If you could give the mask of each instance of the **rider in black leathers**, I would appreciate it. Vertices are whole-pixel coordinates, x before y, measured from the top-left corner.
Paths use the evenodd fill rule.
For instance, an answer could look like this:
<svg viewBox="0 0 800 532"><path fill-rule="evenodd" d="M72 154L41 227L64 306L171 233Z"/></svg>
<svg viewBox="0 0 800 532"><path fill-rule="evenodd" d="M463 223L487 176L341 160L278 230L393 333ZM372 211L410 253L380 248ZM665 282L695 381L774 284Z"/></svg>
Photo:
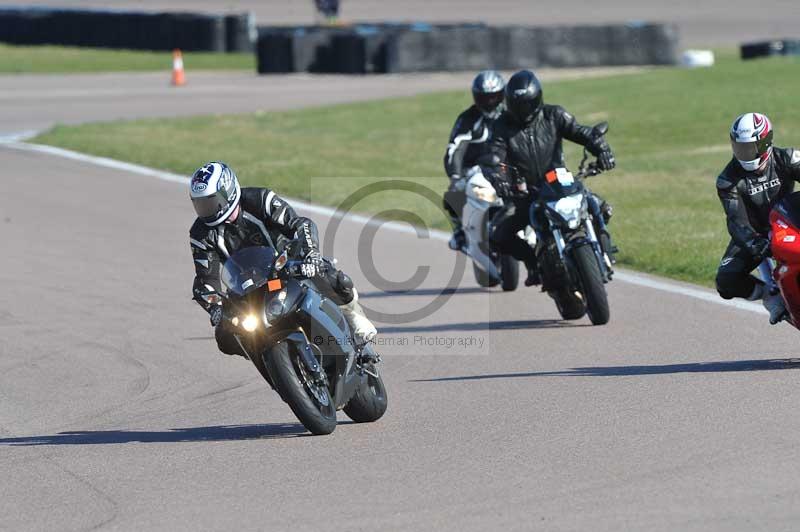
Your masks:
<svg viewBox="0 0 800 532"><path fill-rule="evenodd" d="M523 239L516 233L529 224L528 212L535 193L546 172L565 165L561 140L566 139L584 146L597 158L600 169L607 170L614 168L615 162L613 152L603 137L595 134L593 128L578 124L574 117L560 106L543 104L541 84L532 72L525 70L515 73L506 85L505 94L506 110L494 124L493 134L488 144L488 153L483 156L484 172L506 203L495 219L490 241L497 250L525 262L528 269L527 286L540 283L534 249ZM605 211L610 215L610 207L604 206Z"/></svg>
<svg viewBox="0 0 800 532"><path fill-rule="evenodd" d="M445 171L450 180L448 190L444 193L443 205L450 217L453 228L453 235L449 244L451 249L458 250L463 246L465 238L460 219L466 201L465 188L467 179L466 175L470 168L477 166L480 157L485 150L485 144L491 136L491 126L504 109L502 105L505 83L501 75L492 69L478 73L471 86L474 104L459 115L452 129L444 159Z"/></svg>
<svg viewBox="0 0 800 532"><path fill-rule="evenodd" d="M195 274L192 291L194 300L209 313L219 348L225 354L242 354L239 346L232 334L228 323L222 320L220 273L225 260L239 249L252 246L269 246L281 252L291 240L299 244L298 255L303 258L303 273L312 280L322 294L338 304L358 342L364 342L373 339L377 331L360 309L357 292L350 278L343 272L334 268L320 254L317 228L312 220L297 215L291 205L267 188L241 188L233 171L225 163L211 162L196 171L190 183L190 194L198 216L190 230L190 246L194 260Z"/></svg>
<svg viewBox="0 0 800 532"><path fill-rule="evenodd" d="M770 253L769 233L770 229L769 214L773 206L782 198L793 191L795 181L800 181L800 149L772 147L772 125L766 116L756 113L749 113L736 118L731 131L731 140L734 147L734 156L718 177L716 183L718 195L727 216L727 226L731 239L721 261L716 278L717 291L724 299L743 298L753 301L761 299L770 314L770 323L777 323L783 317L785 310L780 294L769 294L764 288L764 283L750 274ZM736 152L744 149L752 144L751 154Z"/></svg>

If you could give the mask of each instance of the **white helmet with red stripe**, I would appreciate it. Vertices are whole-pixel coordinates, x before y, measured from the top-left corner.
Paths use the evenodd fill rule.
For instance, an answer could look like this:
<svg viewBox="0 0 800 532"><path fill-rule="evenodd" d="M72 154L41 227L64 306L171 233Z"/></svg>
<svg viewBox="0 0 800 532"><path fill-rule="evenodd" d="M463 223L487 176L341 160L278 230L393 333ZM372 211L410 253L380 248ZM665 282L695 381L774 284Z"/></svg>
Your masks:
<svg viewBox="0 0 800 532"><path fill-rule="evenodd" d="M735 120L731 128L730 135L734 156L742 167L747 171L761 173L765 170L772 154L773 136L773 129L770 120L765 115L757 113L748 113L740 116Z"/></svg>

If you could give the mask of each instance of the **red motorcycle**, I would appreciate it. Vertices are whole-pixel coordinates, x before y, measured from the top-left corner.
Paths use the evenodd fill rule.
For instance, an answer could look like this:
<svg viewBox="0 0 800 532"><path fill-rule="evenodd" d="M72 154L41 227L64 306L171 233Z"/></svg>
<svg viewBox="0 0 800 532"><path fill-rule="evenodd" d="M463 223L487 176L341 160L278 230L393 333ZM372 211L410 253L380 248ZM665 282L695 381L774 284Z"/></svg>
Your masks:
<svg viewBox="0 0 800 532"><path fill-rule="evenodd" d="M770 259L765 260L760 267L763 279L771 279L774 283L770 288L779 289L783 298L788 316L786 320L800 330L800 192L796 192L784 198L774 206L770 214L771 234L771 248L774 264L770 264Z"/></svg>

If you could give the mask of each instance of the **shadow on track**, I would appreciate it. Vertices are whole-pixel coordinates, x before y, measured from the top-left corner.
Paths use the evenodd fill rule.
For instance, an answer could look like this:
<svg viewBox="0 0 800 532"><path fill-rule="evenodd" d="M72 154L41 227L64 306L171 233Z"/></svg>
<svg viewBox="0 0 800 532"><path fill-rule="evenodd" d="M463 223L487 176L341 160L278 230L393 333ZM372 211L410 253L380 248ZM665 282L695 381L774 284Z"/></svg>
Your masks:
<svg viewBox="0 0 800 532"><path fill-rule="evenodd" d="M167 443L217 441L238 441L254 439L266 439L308 436L312 435L299 423L289 423L287 424L272 424L213 426L171 429L160 431L128 431L120 430L98 431L78 431L64 432L54 435L7 438L0 438L0 446L81 445L117 444L134 443Z"/></svg>
<svg viewBox="0 0 800 532"><path fill-rule="evenodd" d="M467 287L463 288L453 287L446 287L444 288L414 289L406 290L397 290L362 292L359 291L359 298L373 298L407 296L432 296L462 294L461 295L480 293L492 293L501 294L504 292L498 291L492 291L488 289L477 287Z"/></svg>
<svg viewBox="0 0 800 532"><path fill-rule="evenodd" d="M425 325L391 326L379 327L380 333L416 333L450 331L484 331L530 329L539 329L562 328L585 327L592 325L588 323L548 319L542 320L522 320L475 322L445 324Z"/></svg>
<svg viewBox="0 0 800 532"><path fill-rule="evenodd" d="M656 375L682 373L713 373L800 369L800 359L767 359L761 360L726 361L699 363L642 366L580 367L562 371L494 374L411 380L410 382L437 382L516 378L525 377L550 377L569 376L602 377Z"/></svg>

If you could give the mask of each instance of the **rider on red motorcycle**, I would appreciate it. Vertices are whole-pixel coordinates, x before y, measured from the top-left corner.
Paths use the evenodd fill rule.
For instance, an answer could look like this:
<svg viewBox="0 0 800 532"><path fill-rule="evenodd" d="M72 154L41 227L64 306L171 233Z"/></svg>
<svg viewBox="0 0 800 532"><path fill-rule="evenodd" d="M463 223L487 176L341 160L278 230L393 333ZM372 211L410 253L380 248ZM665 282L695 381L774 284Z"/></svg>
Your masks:
<svg viewBox="0 0 800 532"><path fill-rule="evenodd" d="M717 192L727 216L727 225L731 240L721 260L716 279L717 289L722 298L729 299L737 297L753 301L761 299L770 316L770 323L775 324L786 314L781 294L768 292L763 282L750 274L766 258L770 256L769 219L770 210L779 200L793 191L795 181L800 181L800 150L773 147L773 130L771 122L764 114L748 113L738 117L731 126L730 137L734 156L717 179Z"/></svg>

